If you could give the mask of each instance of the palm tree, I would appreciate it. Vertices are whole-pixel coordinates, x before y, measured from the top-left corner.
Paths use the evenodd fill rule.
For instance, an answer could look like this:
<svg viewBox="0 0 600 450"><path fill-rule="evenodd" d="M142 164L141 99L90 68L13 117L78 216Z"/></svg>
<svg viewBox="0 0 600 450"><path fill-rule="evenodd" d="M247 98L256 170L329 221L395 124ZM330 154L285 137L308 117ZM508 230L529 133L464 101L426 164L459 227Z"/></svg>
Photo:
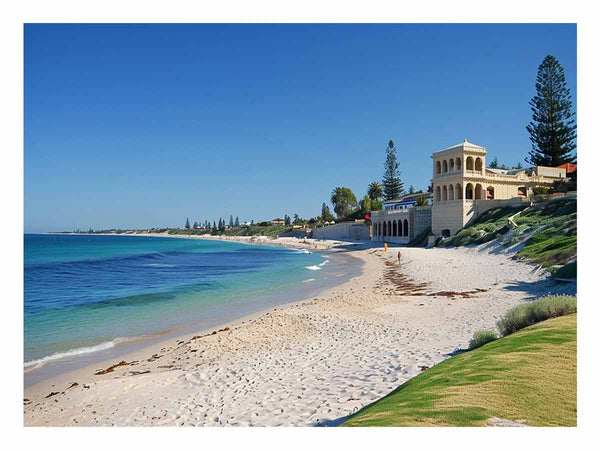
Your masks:
<svg viewBox="0 0 600 450"><path fill-rule="evenodd" d="M371 200L371 201L378 200L382 197L383 193L381 185L377 182L373 182L369 184L368 189L368 195Z"/></svg>
<svg viewBox="0 0 600 450"><path fill-rule="evenodd" d="M349 188L345 187L337 187L332 191L331 198L331 202L334 207L334 210L338 218L342 218L348 215L352 210L352 209L357 207L358 203L354 194Z"/></svg>
<svg viewBox="0 0 600 450"><path fill-rule="evenodd" d="M428 199L427 197L423 196L416 198L417 207L418 206L426 206L429 204Z"/></svg>

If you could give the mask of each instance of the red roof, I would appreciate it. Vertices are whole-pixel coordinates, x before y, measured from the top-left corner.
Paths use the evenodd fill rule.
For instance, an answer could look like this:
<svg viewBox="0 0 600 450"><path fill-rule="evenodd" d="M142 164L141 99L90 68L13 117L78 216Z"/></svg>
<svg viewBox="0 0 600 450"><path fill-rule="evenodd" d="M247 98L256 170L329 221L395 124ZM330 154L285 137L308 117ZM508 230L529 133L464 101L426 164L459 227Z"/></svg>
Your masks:
<svg viewBox="0 0 600 450"><path fill-rule="evenodd" d="M576 164L568 163L564 163L566 164L559 165L558 168L565 168L566 170L566 174L571 173L577 170L577 166Z"/></svg>

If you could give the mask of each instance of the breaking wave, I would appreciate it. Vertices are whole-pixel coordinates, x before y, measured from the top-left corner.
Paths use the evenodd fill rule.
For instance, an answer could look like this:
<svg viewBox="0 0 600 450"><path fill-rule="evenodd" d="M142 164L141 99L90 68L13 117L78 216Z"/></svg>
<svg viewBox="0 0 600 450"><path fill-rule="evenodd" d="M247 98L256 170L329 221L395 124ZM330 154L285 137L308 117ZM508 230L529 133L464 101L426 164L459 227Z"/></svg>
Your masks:
<svg viewBox="0 0 600 450"><path fill-rule="evenodd" d="M58 352L42 358L30 361L24 363L24 368L27 370L36 369L44 365L49 362L65 358L102 351L112 348L117 344L130 339L126 338L118 338L111 341L101 343L93 346L76 348L65 352Z"/></svg>

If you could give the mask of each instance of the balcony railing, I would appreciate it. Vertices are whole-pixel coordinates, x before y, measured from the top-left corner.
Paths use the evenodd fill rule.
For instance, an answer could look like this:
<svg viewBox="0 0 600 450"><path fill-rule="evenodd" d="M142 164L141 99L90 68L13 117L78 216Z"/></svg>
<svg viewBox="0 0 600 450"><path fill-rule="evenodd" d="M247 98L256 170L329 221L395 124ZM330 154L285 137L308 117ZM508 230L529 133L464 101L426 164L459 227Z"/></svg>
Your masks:
<svg viewBox="0 0 600 450"><path fill-rule="evenodd" d="M409 209L383 209L385 210L377 211L373 211L371 215L373 217L372 218L390 215L391 214L409 214Z"/></svg>
<svg viewBox="0 0 600 450"><path fill-rule="evenodd" d="M463 174L463 171L459 169L460 170L452 170L447 172L443 172L438 174L434 174L434 178L440 178L452 176L461 175Z"/></svg>

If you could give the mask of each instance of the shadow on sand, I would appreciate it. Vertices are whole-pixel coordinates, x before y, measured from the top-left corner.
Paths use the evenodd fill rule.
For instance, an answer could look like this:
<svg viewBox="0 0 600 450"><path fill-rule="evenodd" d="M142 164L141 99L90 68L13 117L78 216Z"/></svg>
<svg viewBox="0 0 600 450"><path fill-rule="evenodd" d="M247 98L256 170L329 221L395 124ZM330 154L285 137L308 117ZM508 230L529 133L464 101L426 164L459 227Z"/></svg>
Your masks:
<svg viewBox="0 0 600 450"><path fill-rule="evenodd" d="M529 296L523 300L528 301L535 300L541 296L556 295L576 295L577 291L577 283L564 283L553 280L549 277L542 280L531 282L526 282L522 281L516 282L509 282L504 289L510 291L526 293Z"/></svg>

